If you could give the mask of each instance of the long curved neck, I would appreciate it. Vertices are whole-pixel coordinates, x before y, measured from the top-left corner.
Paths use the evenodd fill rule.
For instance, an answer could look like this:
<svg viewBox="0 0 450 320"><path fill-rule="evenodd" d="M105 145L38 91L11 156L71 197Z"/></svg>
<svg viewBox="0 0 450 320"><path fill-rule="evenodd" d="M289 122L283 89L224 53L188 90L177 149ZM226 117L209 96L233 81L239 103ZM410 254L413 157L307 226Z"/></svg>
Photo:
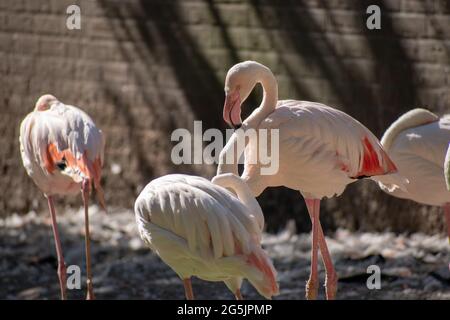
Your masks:
<svg viewBox="0 0 450 320"><path fill-rule="evenodd" d="M380 141L386 151L389 151L395 139L401 132L414 127L424 125L428 123L434 122L439 120L438 116L428 110L420 108L416 108L407 112L397 119L386 131Z"/></svg>
<svg viewBox="0 0 450 320"><path fill-rule="evenodd" d="M225 188L229 188L233 190L236 194L239 199L249 210L249 211L255 215L259 225L262 230L264 226L264 217L261 208L258 203L256 199L253 195L250 189L247 185L239 176L230 174L226 174L222 175L219 175L213 178L212 182Z"/></svg>
<svg viewBox="0 0 450 320"><path fill-rule="evenodd" d="M450 144L449 144L446 155L444 163L444 172L447 189L448 190L450 191Z"/></svg>
<svg viewBox="0 0 450 320"><path fill-rule="evenodd" d="M277 104L278 98L278 87L277 82L274 75L268 68L264 67L256 72L257 82L261 84L263 88L263 98L261 103L259 107L254 110L251 114L244 122L245 123L252 127L256 127L270 114L275 110Z"/></svg>

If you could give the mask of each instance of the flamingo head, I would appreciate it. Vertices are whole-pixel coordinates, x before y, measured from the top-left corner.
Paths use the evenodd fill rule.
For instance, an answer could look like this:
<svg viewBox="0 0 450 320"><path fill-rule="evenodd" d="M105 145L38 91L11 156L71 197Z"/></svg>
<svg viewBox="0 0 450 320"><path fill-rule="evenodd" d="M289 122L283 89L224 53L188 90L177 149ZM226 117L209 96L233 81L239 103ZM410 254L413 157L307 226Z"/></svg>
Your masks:
<svg viewBox="0 0 450 320"><path fill-rule="evenodd" d="M234 65L228 72L225 81L225 101L223 111L223 117L226 123L230 125L231 127L236 128L240 127L242 123L241 116L241 104L247 99L257 82L258 68L263 65L253 61L246 61Z"/></svg>
<svg viewBox="0 0 450 320"><path fill-rule="evenodd" d="M44 111L49 109L53 103L58 102L57 98L50 94L44 94L46 95L42 95L37 101L35 105L35 110L38 111Z"/></svg>

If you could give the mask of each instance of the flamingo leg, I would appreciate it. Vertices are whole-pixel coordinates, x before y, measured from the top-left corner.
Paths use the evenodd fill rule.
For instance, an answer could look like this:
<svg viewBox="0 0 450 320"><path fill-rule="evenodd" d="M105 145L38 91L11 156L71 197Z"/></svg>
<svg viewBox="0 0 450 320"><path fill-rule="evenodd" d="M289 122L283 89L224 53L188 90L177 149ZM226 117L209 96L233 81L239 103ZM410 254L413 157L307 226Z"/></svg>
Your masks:
<svg viewBox="0 0 450 320"><path fill-rule="evenodd" d="M314 300L317 298L318 286L318 265L317 267L318 259L318 248L319 228L320 204L320 200L316 199L305 199L309 213L311 217L312 225L312 238L311 259L311 263L310 276L306 286L306 298L309 300Z"/></svg>
<svg viewBox="0 0 450 320"><path fill-rule="evenodd" d="M235 296L236 300L244 300L242 295L240 289L237 289L235 293Z"/></svg>
<svg viewBox="0 0 450 320"><path fill-rule="evenodd" d="M185 278L187 279L183 279L183 282L185 291L185 295L187 300L194 300L194 296L191 282L190 278Z"/></svg>
<svg viewBox="0 0 450 320"><path fill-rule="evenodd" d="M326 292L326 296L329 301L335 299L337 288L337 284L338 278L334 268L330 253L329 252L325 237L321 226L320 221L318 221L319 227L318 242L319 240L319 248L321 252L322 259L326 270L326 278L325 282ZM312 221L313 218L311 212L315 209L307 203L308 209Z"/></svg>
<svg viewBox="0 0 450 320"><path fill-rule="evenodd" d="M55 207L54 209L53 196L46 196L47 198L49 209L51 215L53 235L54 235L56 251L57 254L58 268L57 274L59 279L61 295L61 300L66 300L66 284L67 286L66 278L67 280L66 266L64 261L60 239L57 225Z"/></svg>
<svg viewBox="0 0 450 320"><path fill-rule="evenodd" d="M450 243L450 203L448 203L443 206L445 217L446 222L447 226L447 231L449 243Z"/></svg>
<svg viewBox="0 0 450 320"><path fill-rule="evenodd" d="M87 300L91 300L95 299L93 290L93 286L91 270L91 263L90 242L89 219L88 211L89 189L89 180L84 178L82 185L82 195L84 207L85 215L85 248L86 262L87 284Z"/></svg>
<svg viewBox="0 0 450 320"><path fill-rule="evenodd" d="M450 243L450 203L447 203L443 206L445 218L447 226L447 230L449 245ZM450 262L449 264L449 271L450 269Z"/></svg>

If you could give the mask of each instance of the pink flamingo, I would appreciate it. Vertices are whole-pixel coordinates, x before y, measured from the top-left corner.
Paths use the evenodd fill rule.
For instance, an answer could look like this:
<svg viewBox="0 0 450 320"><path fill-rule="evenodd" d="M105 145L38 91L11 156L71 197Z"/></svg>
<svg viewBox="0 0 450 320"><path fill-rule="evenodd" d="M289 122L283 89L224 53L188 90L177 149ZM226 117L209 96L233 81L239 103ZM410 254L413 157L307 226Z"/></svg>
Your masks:
<svg viewBox="0 0 450 320"><path fill-rule="evenodd" d="M223 281L238 299L242 299L240 289L243 278L247 278L260 294L267 298L278 294L278 285L276 281L276 272L268 255L261 247L261 235L264 224L264 219L260 206L245 183L237 175L227 174L217 176L211 181L200 177L178 174L171 174L153 180L144 189L135 202L136 221L142 240L168 265L174 270L183 281L186 297L189 301L194 298L190 277L195 276L208 281ZM230 192L226 188L233 190L237 196Z"/></svg>
<svg viewBox="0 0 450 320"><path fill-rule="evenodd" d="M265 166L259 162L251 164L247 159L247 151L254 152L258 147L252 139L247 146L245 162L242 177L248 184L254 195L258 196L267 186L284 186L300 191L305 200L312 223L312 240L310 276L306 286L306 298L311 299L317 298L318 282L317 259L319 246L326 271L326 295L329 300L335 298L337 286L337 276L327 246L319 220L320 200L324 197L331 197L340 195L348 184L362 178L368 178L390 184L393 188L404 188L405 179L396 174L397 168L385 152L377 138L359 122L343 112L319 103L293 100L278 100L278 89L276 80L269 68L257 62L248 61L236 64L228 71L225 82L225 91L226 95L223 113L224 120L233 127L242 126L242 130L255 129L279 129L279 169L275 175L260 175L260 169ZM241 105L247 98L257 83L261 84L264 90L263 101L242 124L241 118ZM227 154L234 151L237 137L235 133L220 154L218 173L231 172L237 174L237 160L232 164L226 163Z"/></svg>
<svg viewBox="0 0 450 320"><path fill-rule="evenodd" d="M48 94L40 97L36 103L34 111L27 115L20 125L20 143L22 160L27 173L47 198L50 212L58 262L58 274L62 299L66 299L66 269L56 220L56 216L53 199L55 195L68 195L77 193L81 190L85 213L85 243L87 282L87 299L94 299L91 268L88 205L88 199L92 183L94 185L101 206L105 208L103 193L100 183L104 149L104 138L102 133L87 114L74 106L66 105L57 100L54 96Z"/></svg>
<svg viewBox="0 0 450 320"><path fill-rule="evenodd" d="M417 108L409 111L397 119L387 130L381 140L382 145L396 165L400 173L409 180L408 190L396 190L390 194L399 198L412 200L422 204L443 207L446 220L448 236L450 242L450 193L447 188L446 182L450 182L450 115L446 115L441 118L426 109ZM380 187L384 190L391 189L391 185L379 182Z"/></svg>

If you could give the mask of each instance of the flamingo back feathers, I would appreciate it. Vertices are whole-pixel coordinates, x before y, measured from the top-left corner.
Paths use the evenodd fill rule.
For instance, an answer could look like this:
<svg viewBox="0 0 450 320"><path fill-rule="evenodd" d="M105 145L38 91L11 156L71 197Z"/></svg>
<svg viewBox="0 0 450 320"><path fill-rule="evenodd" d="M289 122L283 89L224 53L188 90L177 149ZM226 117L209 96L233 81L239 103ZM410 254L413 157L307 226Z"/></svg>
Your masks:
<svg viewBox="0 0 450 320"><path fill-rule="evenodd" d="M278 293L276 281L276 273L269 258L260 245L261 231L258 220L254 215L250 213L247 207L229 191L222 187L218 186L203 178L184 175L174 174L158 178L149 183L140 194L135 204L136 219L142 239L182 278L193 276L212 281L227 281L231 279L247 278L263 296L268 297Z"/></svg>
<svg viewBox="0 0 450 320"><path fill-rule="evenodd" d="M45 194L72 193L77 190L76 186L86 177L94 184L101 206L105 208L103 193L100 183L101 173L101 168L103 164L104 142L104 136L88 115L78 108L64 104L56 100L52 102L48 108L39 108L32 112L22 121L20 131L20 140L22 160L27 172Z"/></svg>
<svg viewBox="0 0 450 320"><path fill-rule="evenodd" d="M444 172L446 184L447 190L450 191L450 143L449 146L447 150L445 159L444 164Z"/></svg>
<svg viewBox="0 0 450 320"><path fill-rule="evenodd" d="M438 121L439 117L433 113L428 110L421 108L417 108L407 112L398 118L386 131L381 139L381 143L386 151L390 152L389 151L395 139L402 131L418 126L424 125L433 122Z"/></svg>

